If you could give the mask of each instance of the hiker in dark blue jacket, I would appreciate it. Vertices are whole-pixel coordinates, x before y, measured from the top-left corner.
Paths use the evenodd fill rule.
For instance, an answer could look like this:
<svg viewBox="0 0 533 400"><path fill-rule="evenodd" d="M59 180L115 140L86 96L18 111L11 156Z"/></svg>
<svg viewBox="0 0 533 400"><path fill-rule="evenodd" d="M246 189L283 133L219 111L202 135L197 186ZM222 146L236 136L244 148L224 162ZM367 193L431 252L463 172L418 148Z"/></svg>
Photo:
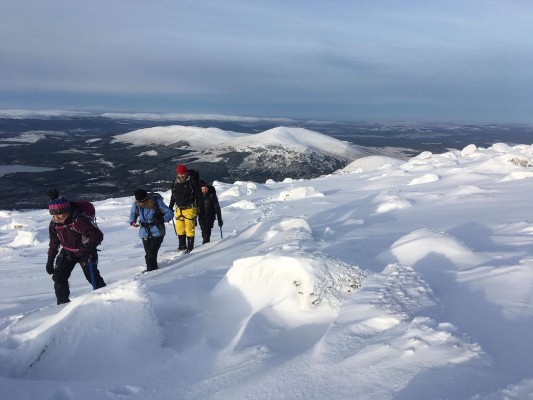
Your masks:
<svg viewBox="0 0 533 400"><path fill-rule="evenodd" d="M158 269L157 260L157 253L163 241L166 230L164 224L172 219L173 213L165 204L159 194L150 194L141 188L135 191L135 201L131 207L129 223L133 227L140 227L139 234L143 241L144 248L146 253L145 258L147 267L146 271L150 271ZM136 223L139 218L139 224Z"/></svg>

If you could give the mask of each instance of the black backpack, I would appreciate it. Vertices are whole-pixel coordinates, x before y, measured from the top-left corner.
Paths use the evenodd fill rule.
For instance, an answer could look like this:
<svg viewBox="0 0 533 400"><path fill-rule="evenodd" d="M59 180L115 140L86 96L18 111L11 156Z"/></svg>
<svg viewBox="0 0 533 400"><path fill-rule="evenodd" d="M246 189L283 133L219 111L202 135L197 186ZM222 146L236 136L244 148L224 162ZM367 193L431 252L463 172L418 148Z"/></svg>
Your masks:
<svg viewBox="0 0 533 400"><path fill-rule="evenodd" d="M198 184L199 186L200 182L200 176L199 171L197 171L193 169L189 169L189 176L191 184L191 186L194 192L194 188L193 185Z"/></svg>

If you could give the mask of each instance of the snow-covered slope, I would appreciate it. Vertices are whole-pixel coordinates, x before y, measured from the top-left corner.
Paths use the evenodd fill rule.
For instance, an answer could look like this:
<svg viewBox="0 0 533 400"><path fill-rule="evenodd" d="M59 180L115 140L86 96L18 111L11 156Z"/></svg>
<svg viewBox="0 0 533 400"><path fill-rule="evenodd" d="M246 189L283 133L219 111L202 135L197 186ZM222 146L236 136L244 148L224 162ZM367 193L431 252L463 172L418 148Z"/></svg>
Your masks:
<svg viewBox="0 0 533 400"><path fill-rule="evenodd" d="M527 166L533 155L533 146L495 145L488 149L474 148L437 155L425 152L401 165L389 163L358 173L332 175L312 180L288 180L284 182L215 184L222 207L224 240L215 228L212 243L198 246L188 257L176 254L177 238L169 231L159 255L160 270L141 276L144 252L136 231L126 223L132 198L111 199L96 204L99 224L105 235L99 266L109 286L93 292L77 266L71 277L72 302L65 306L54 306L53 283L45 271L48 215L46 210L0 213L0 398L11 399L347 399L530 399L533 386L533 342L530 338L533 327L533 210L531 200L533 171Z"/></svg>
<svg viewBox="0 0 533 400"><path fill-rule="evenodd" d="M196 160L206 162L216 162L225 161L238 171L237 175L245 177L252 172L257 175L257 171L274 174L288 173L296 177L304 175L317 175L331 172L358 158L368 155L368 152L358 147L322 134L301 128L278 127L256 134L248 134L226 131L216 128L205 128L178 126L169 126L143 129L116 136L112 139L117 143L128 143L134 146L167 146L174 145L194 151L186 157L194 156ZM237 157L238 162L229 159L239 152L243 157Z"/></svg>
<svg viewBox="0 0 533 400"><path fill-rule="evenodd" d="M181 142L194 149L203 150L220 145L236 137L247 135L245 134L226 131L216 128L204 128L184 126L168 126L166 127L158 127L142 129L115 136L114 142L130 143L134 146L162 145L167 146L179 143Z"/></svg>
<svg viewBox="0 0 533 400"><path fill-rule="evenodd" d="M295 151L300 153L313 152L346 160L353 160L367 153L357 147L322 134L302 128L277 127L257 134L249 134L226 131L216 128L205 128L181 126L173 126L149 128L134 131L114 137L114 142L130 143L134 146L162 145L167 146L179 143L184 143L193 150L227 150L246 151L276 147L284 148L291 151Z"/></svg>

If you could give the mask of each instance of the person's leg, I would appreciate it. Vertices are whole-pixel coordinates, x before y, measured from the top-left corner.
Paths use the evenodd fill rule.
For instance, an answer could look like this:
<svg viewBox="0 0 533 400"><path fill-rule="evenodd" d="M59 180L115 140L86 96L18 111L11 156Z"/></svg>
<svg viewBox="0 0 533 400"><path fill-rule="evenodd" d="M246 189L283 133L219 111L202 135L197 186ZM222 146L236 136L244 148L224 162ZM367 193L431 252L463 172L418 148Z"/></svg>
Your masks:
<svg viewBox="0 0 533 400"><path fill-rule="evenodd" d="M186 230L187 242L187 248L186 252L190 253L194 249L195 227L195 220L197 213L196 207L190 208L192 209L183 210L183 213L186 218L185 226Z"/></svg>
<svg viewBox="0 0 533 400"><path fill-rule="evenodd" d="M158 237L153 237L150 242L149 252L148 256L149 258L148 271L155 270L159 269L158 268L157 259L158 252L162 244L164 237L165 236L162 236Z"/></svg>
<svg viewBox="0 0 533 400"><path fill-rule="evenodd" d="M176 229L176 232L178 236L179 244L178 249L179 251L184 250L186 250L186 233L185 218L181 215L181 211L179 207L178 207L176 211L176 221L175 225Z"/></svg>
<svg viewBox="0 0 533 400"><path fill-rule="evenodd" d="M147 269L148 271L150 267L149 248L150 250L151 239L147 237L146 237L142 239L143 246L145 251L145 261Z"/></svg>
<svg viewBox="0 0 533 400"><path fill-rule="evenodd" d="M101 276L98 267L98 257L92 261L93 276L94 276L96 290L97 289L107 286L105 282ZM88 264L85 257L81 256L79 260L80 265L88 282L92 285L92 281Z"/></svg>
<svg viewBox="0 0 533 400"><path fill-rule="evenodd" d="M76 263L76 260L63 250L59 255L56 261L56 265L53 273L52 278L54 282L54 288L57 300L57 305L70 302L69 297L70 293L68 280Z"/></svg>
<svg viewBox="0 0 533 400"><path fill-rule="evenodd" d="M179 251L186 250L186 236L185 234L183 235L178 236L179 242L178 252Z"/></svg>
<svg viewBox="0 0 533 400"><path fill-rule="evenodd" d="M208 227L207 226L205 222L206 221L200 220L200 225L202 236L203 241L202 244L204 244L208 242L207 238L206 240L206 235Z"/></svg>
<svg viewBox="0 0 533 400"><path fill-rule="evenodd" d="M214 220L209 220L206 226L206 243L209 243L210 241L211 234L214 224Z"/></svg>

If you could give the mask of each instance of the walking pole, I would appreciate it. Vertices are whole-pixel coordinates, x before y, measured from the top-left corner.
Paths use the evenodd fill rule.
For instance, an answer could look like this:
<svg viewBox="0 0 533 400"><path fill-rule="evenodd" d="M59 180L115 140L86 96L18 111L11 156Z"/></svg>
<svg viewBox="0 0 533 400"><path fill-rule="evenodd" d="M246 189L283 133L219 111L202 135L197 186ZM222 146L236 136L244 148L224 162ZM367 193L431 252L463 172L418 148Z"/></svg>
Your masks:
<svg viewBox="0 0 533 400"><path fill-rule="evenodd" d="M173 220L171 220L173 224L174 230L175 235L178 236L176 230L175 221L174 223L174 218L171 219Z"/></svg>
<svg viewBox="0 0 533 400"><path fill-rule="evenodd" d="M93 286L93 290L96 290L96 286L95 281L93 267L92 258L92 254L88 259L88 265L90 273L92 286Z"/></svg>
<svg viewBox="0 0 533 400"><path fill-rule="evenodd" d="M222 226L220 226L221 239L223 239L222 228Z"/></svg>

